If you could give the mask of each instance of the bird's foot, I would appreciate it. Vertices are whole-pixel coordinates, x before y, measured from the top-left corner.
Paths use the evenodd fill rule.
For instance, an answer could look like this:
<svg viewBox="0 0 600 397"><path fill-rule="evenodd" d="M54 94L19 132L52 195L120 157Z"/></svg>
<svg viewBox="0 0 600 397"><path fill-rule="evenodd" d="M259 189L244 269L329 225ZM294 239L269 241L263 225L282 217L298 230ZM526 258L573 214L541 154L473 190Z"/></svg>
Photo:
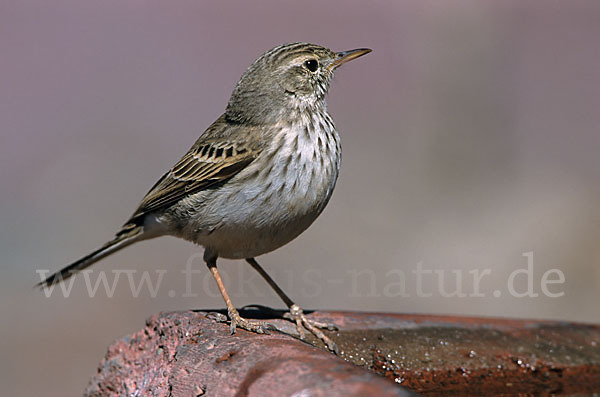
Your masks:
<svg viewBox="0 0 600 397"><path fill-rule="evenodd" d="M228 314L230 321L230 330L231 334L235 334L236 328L240 328L248 331L260 334L269 334L269 330L277 330L274 326L267 322L260 321L254 320L249 320L241 317L236 309L228 309Z"/></svg>
<svg viewBox="0 0 600 397"><path fill-rule="evenodd" d="M299 334L300 339L305 340L305 329L307 330L324 343L328 349L337 355L339 355L339 351L337 345L327 336L320 329L337 330L336 326L332 324L320 322L315 320L307 319L302 309L298 305L294 304L290 307L290 311L284 314L284 318L288 319L296 323L297 330Z"/></svg>

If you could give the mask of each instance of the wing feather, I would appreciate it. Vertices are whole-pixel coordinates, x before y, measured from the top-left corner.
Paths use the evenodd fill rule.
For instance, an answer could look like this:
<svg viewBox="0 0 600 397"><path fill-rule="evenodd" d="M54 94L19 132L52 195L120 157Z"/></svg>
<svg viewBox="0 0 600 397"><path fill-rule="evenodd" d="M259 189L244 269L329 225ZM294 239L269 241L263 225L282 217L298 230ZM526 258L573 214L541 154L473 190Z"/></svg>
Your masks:
<svg viewBox="0 0 600 397"><path fill-rule="evenodd" d="M259 146L252 147L242 144L244 140L236 139L220 139L214 130L209 129L194 145L149 191L139 205L127 224L134 223L148 213L162 209L171 205L189 195L227 181L241 171L256 158L260 151ZM220 127L219 119L211 128Z"/></svg>

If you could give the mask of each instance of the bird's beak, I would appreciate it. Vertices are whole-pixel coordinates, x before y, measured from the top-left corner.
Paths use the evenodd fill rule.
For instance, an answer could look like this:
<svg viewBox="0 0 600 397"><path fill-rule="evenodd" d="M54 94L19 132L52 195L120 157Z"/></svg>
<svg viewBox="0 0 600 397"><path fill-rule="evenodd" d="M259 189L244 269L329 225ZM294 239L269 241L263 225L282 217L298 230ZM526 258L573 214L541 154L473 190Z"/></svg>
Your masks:
<svg viewBox="0 0 600 397"><path fill-rule="evenodd" d="M327 69L332 70L351 60L355 59L363 55L370 53L373 50L366 48L361 48L359 49L355 49L346 51L338 52L336 53L337 57L329 66Z"/></svg>

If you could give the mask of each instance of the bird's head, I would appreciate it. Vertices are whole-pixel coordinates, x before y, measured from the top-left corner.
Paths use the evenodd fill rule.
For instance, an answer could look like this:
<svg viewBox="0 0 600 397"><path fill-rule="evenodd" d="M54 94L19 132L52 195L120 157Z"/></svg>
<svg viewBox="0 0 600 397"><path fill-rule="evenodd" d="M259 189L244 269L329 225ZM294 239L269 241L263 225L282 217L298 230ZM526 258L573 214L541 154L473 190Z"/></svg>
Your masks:
<svg viewBox="0 0 600 397"><path fill-rule="evenodd" d="M275 47L258 58L244 73L234 89L227 107L226 117L232 121L254 123L268 123L275 122L292 112L300 112L325 106L325 98L334 70L346 62L371 52L371 50L364 48L340 52L334 52L324 47L307 43L294 43Z"/></svg>

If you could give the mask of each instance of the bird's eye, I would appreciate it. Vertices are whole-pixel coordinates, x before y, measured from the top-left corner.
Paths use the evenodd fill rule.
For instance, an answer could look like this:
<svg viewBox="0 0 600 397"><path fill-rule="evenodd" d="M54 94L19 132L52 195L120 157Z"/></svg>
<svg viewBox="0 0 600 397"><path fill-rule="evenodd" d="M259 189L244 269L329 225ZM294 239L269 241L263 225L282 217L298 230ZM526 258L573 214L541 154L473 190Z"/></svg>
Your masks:
<svg viewBox="0 0 600 397"><path fill-rule="evenodd" d="M314 72L317 70L319 65L317 61L313 59L310 59L306 61L305 60L304 65L309 71Z"/></svg>

